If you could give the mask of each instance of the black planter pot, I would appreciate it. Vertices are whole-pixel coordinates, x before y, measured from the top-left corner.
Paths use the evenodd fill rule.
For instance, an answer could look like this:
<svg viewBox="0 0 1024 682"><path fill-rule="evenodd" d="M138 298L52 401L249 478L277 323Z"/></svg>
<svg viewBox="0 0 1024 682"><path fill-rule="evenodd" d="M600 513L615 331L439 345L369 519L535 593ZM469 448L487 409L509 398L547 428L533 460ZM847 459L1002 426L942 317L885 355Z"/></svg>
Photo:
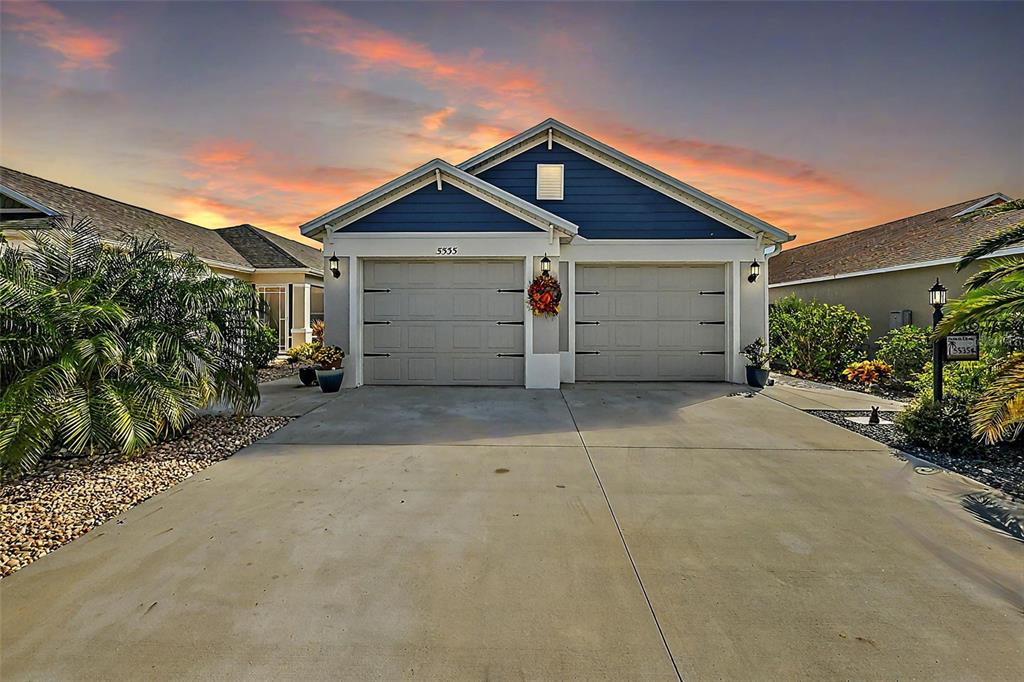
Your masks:
<svg viewBox="0 0 1024 682"><path fill-rule="evenodd" d="M767 384L769 376L769 370L751 366L746 366L746 379L749 386L759 388L764 388Z"/></svg>
<svg viewBox="0 0 1024 682"><path fill-rule="evenodd" d="M304 386L311 386L316 383L317 379L316 369L312 367L303 367L299 369L299 378Z"/></svg>
<svg viewBox="0 0 1024 682"><path fill-rule="evenodd" d="M344 370L338 369L336 370L316 370L316 377L322 392L327 393L337 392L341 386L344 374Z"/></svg>

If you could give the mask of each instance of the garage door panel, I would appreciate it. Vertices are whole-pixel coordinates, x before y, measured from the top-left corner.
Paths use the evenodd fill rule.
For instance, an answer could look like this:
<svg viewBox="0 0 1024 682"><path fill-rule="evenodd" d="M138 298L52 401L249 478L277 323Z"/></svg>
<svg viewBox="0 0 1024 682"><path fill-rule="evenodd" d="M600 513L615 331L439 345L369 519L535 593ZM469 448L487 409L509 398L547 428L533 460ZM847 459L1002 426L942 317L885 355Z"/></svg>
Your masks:
<svg viewBox="0 0 1024 682"><path fill-rule="evenodd" d="M431 261L365 261L364 266L364 320L379 324L364 324L364 382L372 384L442 384L489 385L522 384L524 373L523 357L500 357L499 354L521 355L524 351L524 298L521 292L523 285L523 266L520 261L454 260ZM499 294L499 289L514 290Z"/></svg>
<svg viewBox="0 0 1024 682"><path fill-rule="evenodd" d="M639 381L650 380L722 380L725 375L725 364L722 354L726 344L726 296L711 292L722 291L725 270L723 266L617 265L579 265L577 271L578 291L589 292L577 296L577 379L582 380Z"/></svg>

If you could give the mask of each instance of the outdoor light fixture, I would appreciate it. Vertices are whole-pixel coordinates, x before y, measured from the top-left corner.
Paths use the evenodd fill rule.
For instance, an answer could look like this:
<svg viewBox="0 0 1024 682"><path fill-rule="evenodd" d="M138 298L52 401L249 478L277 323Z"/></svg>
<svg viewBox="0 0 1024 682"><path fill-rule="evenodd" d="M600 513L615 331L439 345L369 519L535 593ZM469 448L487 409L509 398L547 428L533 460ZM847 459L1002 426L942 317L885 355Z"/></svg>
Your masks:
<svg viewBox="0 0 1024 682"><path fill-rule="evenodd" d="M752 283L756 281L760 273L760 264L756 260L751 263L750 269L750 273L748 276L748 282Z"/></svg>
<svg viewBox="0 0 1024 682"><path fill-rule="evenodd" d="M937 277L935 284L929 289L929 301L932 306L939 307L945 305L947 290L940 282Z"/></svg>
<svg viewBox="0 0 1024 682"><path fill-rule="evenodd" d="M333 253L329 260L329 264L330 270L334 278L339 278L341 274L339 265L340 259Z"/></svg>
<svg viewBox="0 0 1024 682"><path fill-rule="evenodd" d="M544 257L540 260L541 271L544 273L550 273L551 269L551 261L545 253Z"/></svg>
<svg viewBox="0 0 1024 682"><path fill-rule="evenodd" d="M943 398L943 374L944 350L945 338L933 338L933 400L940 403ZM946 302L947 289L943 286L937 277L935 284L929 290L929 303L934 307L933 320L933 330L937 328L943 317L942 309Z"/></svg>

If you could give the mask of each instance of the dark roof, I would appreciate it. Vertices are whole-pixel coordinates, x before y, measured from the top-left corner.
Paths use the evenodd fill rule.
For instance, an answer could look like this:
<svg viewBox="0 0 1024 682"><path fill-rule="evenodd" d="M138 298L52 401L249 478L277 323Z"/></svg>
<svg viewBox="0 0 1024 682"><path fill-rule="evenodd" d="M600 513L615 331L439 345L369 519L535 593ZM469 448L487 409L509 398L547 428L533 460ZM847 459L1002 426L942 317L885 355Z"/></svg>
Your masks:
<svg viewBox="0 0 1024 682"><path fill-rule="evenodd" d="M128 234L140 237L154 236L170 244L172 249L179 252L192 252L206 260L243 268L306 267L322 271L323 263L320 251L290 239L249 225L213 230L149 210L4 167L0 167L0 185L9 188L62 215L90 218L102 238L118 241ZM49 219L29 218L22 220L10 220L3 223L2 228L37 229L48 224Z"/></svg>
<svg viewBox="0 0 1024 682"><path fill-rule="evenodd" d="M977 217L964 221L955 215L994 195L986 195L934 210L783 251L771 259L768 282L775 284L846 274L960 257L980 240L993 235L1024 219L1024 210L1012 210L986 217Z"/></svg>
<svg viewBox="0 0 1024 682"><path fill-rule="evenodd" d="M217 233L257 268L289 268L293 267L312 268L318 271L323 271L322 251L248 224L217 229Z"/></svg>

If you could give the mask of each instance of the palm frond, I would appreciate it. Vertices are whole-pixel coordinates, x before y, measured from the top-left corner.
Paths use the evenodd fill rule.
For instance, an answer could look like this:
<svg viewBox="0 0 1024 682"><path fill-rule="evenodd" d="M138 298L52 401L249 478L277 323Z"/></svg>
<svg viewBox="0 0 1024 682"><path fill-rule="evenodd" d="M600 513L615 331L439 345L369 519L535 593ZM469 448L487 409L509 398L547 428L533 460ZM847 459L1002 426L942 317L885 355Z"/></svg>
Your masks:
<svg viewBox="0 0 1024 682"><path fill-rule="evenodd" d="M989 260L979 271L968 278L964 285L964 290L969 291L983 287L997 280L1005 278L1012 274L1024 272L1024 258L1000 258Z"/></svg>
<svg viewBox="0 0 1024 682"><path fill-rule="evenodd" d="M1024 424L1024 354L1018 353L1009 357L996 368L997 377L982 395L974 406L971 413L972 428L975 435L990 444L1004 440L1016 435Z"/></svg>
<svg viewBox="0 0 1024 682"><path fill-rule="evenodd" d="M984 239L962 256L955 269L959 272L978 259L986 256L1024 241L1024 221L1011 226L1002 232L991 237Z"/></svg>

